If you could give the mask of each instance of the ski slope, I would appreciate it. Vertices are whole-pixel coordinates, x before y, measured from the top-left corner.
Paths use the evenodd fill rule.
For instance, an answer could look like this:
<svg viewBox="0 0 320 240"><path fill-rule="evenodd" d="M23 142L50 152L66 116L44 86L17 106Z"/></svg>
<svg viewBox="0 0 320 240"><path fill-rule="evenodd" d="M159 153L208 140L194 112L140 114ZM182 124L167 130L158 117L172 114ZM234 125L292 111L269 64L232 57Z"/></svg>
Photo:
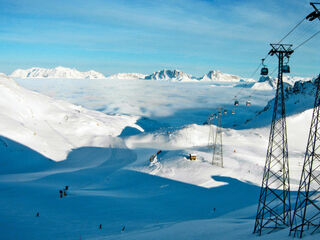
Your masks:
<svg viewBox="0 0 320 240"><path fill-rule="evenodd" d="M0 92L3 97L0 103L3 110L0 116L0 147L1 151L0 190L2 194L0 199L1 233L4 239L185 239L257 239L252 233L266 152L272 111L273 90L258 90L236 87L236 83L190 83L151 81L133 79L117 81L48 79L44 81L33 79L21 79L17 81L24 86L35 91L27 90L2 74L0 78ZM292 93L287 99L289 153L292 188L296 189L299 179L313 105L312 86L304 85L299 93ZM224 169L212 165L212 148L208 147L209 125L203 125L211 112L216 111L218 105L228 109L230 113L223 116ZM274 233L264 235L258 239L289 239L288 228ZM59 190L69 185L68 195L60 199ZM234 108L233 99L237 93L242 106ZM155 162L149 162L150 156L162 150ZM197 155L197 161L191 161L186 158L191 152ZM247 96L251 96L252 106L244 106ZM313 235L303 239L317 239ZM236 110L236 115L230 114L231 110Z"/></svg>

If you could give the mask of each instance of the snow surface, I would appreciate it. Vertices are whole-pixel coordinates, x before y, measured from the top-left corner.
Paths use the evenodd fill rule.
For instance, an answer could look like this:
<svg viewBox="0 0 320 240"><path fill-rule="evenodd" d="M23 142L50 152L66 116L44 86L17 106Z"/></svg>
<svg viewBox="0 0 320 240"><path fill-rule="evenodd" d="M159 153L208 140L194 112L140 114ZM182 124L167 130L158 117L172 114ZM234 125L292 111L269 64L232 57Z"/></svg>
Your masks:
<svg viewBox="0 0 320 240"><path fill-rule="evenodd" d="M91 70L87 72L81 72L75 69L68 68L60 66L52 69L50 69L35 67L28 69L18 69L11 73L10 77L15 78L63 78L82 79L104 79L105 77L104 75L100 73L93 70Z"/></svg>
<svg viewBox="0 0 320 240"><path fill-rule="evenodd" d="M0 131L2 136L23 144L49 158L57 161L64 160L71 149L87 146L106 147L111 143L107 136L115 137L121 134L122 130L128 126L142 130L140 127L135 124L137 117L133 117L116 115L110 116L96 111L88 110L82 107L71 104L64 101L58 101L44 95L27 90L21 87L8 77L0 76L0 93L2 97L0 102L0 106L2 110L0 114Z"/></svg>
<svg viewBox="0 0 320 240"><path fill-rule="evenodd" d="M58 100L22 88L9 78L1 77L0 89L3 99L0 103L3 110L0 116L1 125L0 152L2 161L0 167L0 209L2 236L6 239L179 239L257 239L252 233L256 212L272 114L273 89L262 91L240 86L235 82L216 84L209 82L186 83L159 81L144 81L133 79L103 81L95 80L71 80L55 79L44 81L33 79L17 80L24 86L54 97ZM306 144L314 97L314 84L310 82L297 83L286 91L286 101L291 185L293 190L297 188ZM220 105L230 112L223 116L224 169L211 165L212 149L208 144L209 126L204 124L209 114L216 111ZM288 228L269 234L263 234L259 239L291 239ZM62 150L69 151L64 161L56 162L51 158L60 154L60 148L68 143L77 144L79 140L83 143ZM69 185L68 196L59 199L59 192L65 185ZM102 112L108 115L67 103L65 100ZM197 161L190 161L186 158L191 152L197 155ZM53 140L44 148L41 143L52 136ZM234 96L241 102L237 108L233 106ZM16 138L21 130L27 141ZM53 149L51 155L45 155L41 150ZM318 235L307 235L303 239L317 239ZM51 131L45 120L55 127L55 132ZM153 154L157 154L156 161L148 161ZM244 104L249 98L253 104L249 107ZM35 128L37 132L36 137L31 134ZM64 123L65 112L69 119ZM103 124L97 127L97 120ZM230 114L231 110L236 111L234 115ZM101 137L95 142L95 136ZM296 193L292 191L292 200ZM40 134L41 140L36 139Z"/></svg>

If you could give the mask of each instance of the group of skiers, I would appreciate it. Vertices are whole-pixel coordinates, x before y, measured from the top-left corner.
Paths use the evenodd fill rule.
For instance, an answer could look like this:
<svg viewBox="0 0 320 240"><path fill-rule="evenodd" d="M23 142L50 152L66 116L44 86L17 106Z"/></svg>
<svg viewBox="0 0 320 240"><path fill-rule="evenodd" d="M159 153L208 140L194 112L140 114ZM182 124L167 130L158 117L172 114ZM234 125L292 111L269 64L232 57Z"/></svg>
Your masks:
<svg viewBox="0 0 320 240"><path fill-rule="evenodd" d="M62 196L67 196L67 190L70 188L67 186L65 186L63 190L59 190L60 198L64 197Z"/></svg>

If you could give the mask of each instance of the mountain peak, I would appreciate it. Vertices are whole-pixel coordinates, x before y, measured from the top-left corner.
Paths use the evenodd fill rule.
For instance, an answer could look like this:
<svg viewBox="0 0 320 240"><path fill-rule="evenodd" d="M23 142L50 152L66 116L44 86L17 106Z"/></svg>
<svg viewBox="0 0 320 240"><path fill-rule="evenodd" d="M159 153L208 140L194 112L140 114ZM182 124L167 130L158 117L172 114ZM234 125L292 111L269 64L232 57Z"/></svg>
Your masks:
<svg viewBox="0 0 320 240"><path fill-rule="evenodd" d="M145 77L146 80L161 80L174 81L185 82L198 81L195 79L190 75L180 70L174 69L175 70L170 70L165 69L158 71L151 74Z"/></svg>
<svg viewBox="0 0 320 240"><path fill-rule="evenodd" d="M246 81L239 76L225 73L224 73L218 70L211 70L206 74L204 75L198 80L203 81L212 81L229 82L235 82Z"/></svg>

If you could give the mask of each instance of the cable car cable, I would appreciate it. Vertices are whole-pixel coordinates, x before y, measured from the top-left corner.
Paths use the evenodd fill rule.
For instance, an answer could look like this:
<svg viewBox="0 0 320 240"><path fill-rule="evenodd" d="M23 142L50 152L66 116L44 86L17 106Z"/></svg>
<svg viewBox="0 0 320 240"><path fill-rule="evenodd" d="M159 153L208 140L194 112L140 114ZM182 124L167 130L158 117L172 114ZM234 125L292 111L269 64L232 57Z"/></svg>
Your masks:
<svg viewBox="0 0 320 240"><path fill-rule="evenodd" d="M288 32L278 43L279 44L291 34L296 29L304 22L306 18L305 17L301 20ZM257 72L259 69L261 65L261 62L256 69L250 76L250 78L254 78L253 77ZM268 58L269 54L267 54L264 58L265 61Z"/></svg>
<svg viewBox="0 0 320 240"><path fill-rule="evenodd" d="M320 30L314 34L310 37L300 44L295 48L293 49L294 51L301 47L302 46L310 40L320 33Z"/></svg>
<svg viewBox="0 0 320 240"><path fill-rule="evenodd" d="M305 22L306 18L305 17L297 23L278 43L279 44L285 40L288 37L304 22ZM268 58L269 56L269 52L265 57L262 63L261 62L258 66L250 76L249 78L253 78L256 73L257 73L259 69L262 65L265 66L271 62L273 60L271 59L269 60ZM320 33L320 31L318 31L310 37L301 43L295 48L293 50L295 51L313 38ZM237 98L244 89L241 88L234 98L234 106L238 106L239 104L239 99L243 99L243 97ZM305 31L303 32L307 32L310 30L314 27L314 24L308 24L307 28L303 30ZM278 66L276 66L273 70L269 76L272 77L276 70L277 70ZM250 94L249 98L257 91L255 90L253 90ZM292 38L296 41L294 42L299 42L296 37L294 37ZM268 59L268 63L264 63L265 59L266 60ZM301 38L301 35L297 35L300 37L299 41ZM251 102L249 100L250 104L251 106Z"/></svg>
<svg viewBox="0 0 320 240"><path fill-rule="evenodd" d="M278 43L279 44L286 38L299 26L304 22L306 18L304 17L301 21L297 22L299 23L297 24L283 37Z"/></svg>

